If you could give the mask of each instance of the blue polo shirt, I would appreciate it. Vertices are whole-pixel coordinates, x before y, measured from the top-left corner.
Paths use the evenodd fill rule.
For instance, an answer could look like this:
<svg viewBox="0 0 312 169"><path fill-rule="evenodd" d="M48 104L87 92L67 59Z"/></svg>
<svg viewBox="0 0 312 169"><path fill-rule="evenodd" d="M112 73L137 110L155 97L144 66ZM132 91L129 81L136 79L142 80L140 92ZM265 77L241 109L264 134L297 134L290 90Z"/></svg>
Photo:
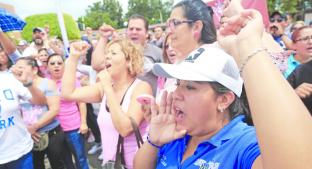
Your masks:
<svg viewBox="0 0 312 169"><path fill-rule="evenodd" d="M257 142L256 135L254 127L250 126L243 122L244 116L240 115L235 118L215 135L211 138L200 143L192 156L188 157L181 165L182 158L188 142L192 136L187 135L180 139L174 141L163 146L159 152L158 156L157 165L156 169L250 169L254 161L260 154L260 150Z"/></svg>
<svg viewBox="0 0 312 169"><path fill-rule="evenodd" d="M300 66L300 62L299 62L294 58L294 54L291 54L288 59L287 62L287 69L283 74L286 79L294 70L299 64Z"/></svg>

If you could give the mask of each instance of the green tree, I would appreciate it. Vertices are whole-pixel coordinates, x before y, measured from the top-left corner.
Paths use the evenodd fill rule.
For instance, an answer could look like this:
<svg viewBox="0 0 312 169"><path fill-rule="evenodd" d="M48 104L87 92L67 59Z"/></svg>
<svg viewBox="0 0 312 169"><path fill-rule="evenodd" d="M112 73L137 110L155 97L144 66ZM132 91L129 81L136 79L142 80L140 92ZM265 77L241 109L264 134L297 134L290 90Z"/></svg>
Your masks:
<svg viewBox="0 0 312 169"><path fill-rule="evenodd" d="M103 1L92 3L94 4L90 5L86 11L86 15L84 17L80 17L78 20L79 23L84 23L85 25L94 29L97 29L104 23L112 25L113 27L120 28L123 26L122 12L122 8L118 0L101 0Z"/></svg>
<svg viewBox="0 0 312 169"><path fill-rule="evenodd" d="M25 20L27 23L23 30L22 34L23 38L27 40L27 41L31 41L32 37L32 29L35 27L43 27L47 24L49 25L50 29L49 35L52 37L54 36L61 37L61 33L58 21L57 15L54 13L50 13L46 14L39 14L26 17ZM73 40L80 39L80 32L75 21L74 20L71 15L67 14L63 14L64 21L67 33L68 39Z"/></svg>
<svg viewBox="0 0 312 169"><path fill-rule="evenodd" d="M118 28L121 28L123 25L123 12L120 2L119 4L119 0L103 0L104 9L105 11L108 15L112 21L116 22Z"/></svg>
<svg viewBox="0 0 312 169"><path fill-rule="evenodd" d="M126 19L127 19L133 14L137 13L142 15L148 20L150 24L160 23L165 22L168 17L170 13L171 8L173 4L173 1L171 0L129 0L128 3L128 11L126 15Z"/></svg>
<svg viewBox="0 0 312 169"><path fill-rule="evenodd" d="M312 8L312 1L310 0L269 0L267 1L268 5L268 8L270 13L277 10L278 11L285 13L285 12L289 13L293 13L302 12L300 11L308 8Z"/></svg>

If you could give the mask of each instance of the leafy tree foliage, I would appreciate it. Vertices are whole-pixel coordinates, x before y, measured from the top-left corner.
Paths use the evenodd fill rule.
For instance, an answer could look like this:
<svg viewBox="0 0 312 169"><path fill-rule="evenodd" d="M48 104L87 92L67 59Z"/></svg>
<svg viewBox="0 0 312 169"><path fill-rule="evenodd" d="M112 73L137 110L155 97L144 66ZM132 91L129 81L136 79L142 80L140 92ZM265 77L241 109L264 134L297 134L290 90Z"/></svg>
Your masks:
<svg viewBox="0 0 312 169"><path fill-rule="evenodd" d="M57 15L54 13L50 13L46 14L42 14L32 15L25 18L25 20L27 23L23 30L22 35L25 40L30 41L32 40L32 29L35 27L42 27L42 29L45 25L49 25L50 29L49 35L52 37L54 36L61 37L61 32L58 21ZM72 40L80 39L80 32L75 21L74 20L71 15L63 13L64 21L67 33L69 39Z"/></svg>
<svg viewBox="0 0 312 169"><path fill-rule="evenodd" d="M268 6L270 13L277 10L278 11L285 13L285 12L290 13L294 13L301 12L306 9L312 8L312 1L310 0L267 0Z"/></svg>
<svg viewBox="0 0 312 169"><path fill-rule="evenodd" d="M165 22L168 17L170 13L171 8L173 4L173 1L171 0L129 0L128 3L128 11L126 15L126 19L127 19L133 14L137 13L142 15L148 19L150 24L160 23Z"/></svg>
<svg viewBox="0 0 312 169"><path fill-rule="evenodd" d="M101 0L103 1L92 3L94 4L90 5L86 11L86 16L82 17L81 16L78 20L79 23L84 23L85 25L94 29L97 29L104 23L112 25L113 27L120 28L123 26L122 12L122 8L118 0Z"/></svg>

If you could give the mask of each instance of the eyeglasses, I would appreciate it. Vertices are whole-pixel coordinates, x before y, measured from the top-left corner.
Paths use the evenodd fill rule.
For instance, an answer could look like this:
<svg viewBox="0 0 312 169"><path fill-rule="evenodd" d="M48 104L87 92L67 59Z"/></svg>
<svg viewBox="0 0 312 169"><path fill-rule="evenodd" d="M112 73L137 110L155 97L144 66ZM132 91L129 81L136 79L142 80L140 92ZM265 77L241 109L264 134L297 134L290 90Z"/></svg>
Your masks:
<svg viewBox="0 0 312 169"><path fill-rule="evenodd" d="M64 63L62 62L50 62L49 64L53 66L54 65L62 65Z"/></svg>
<svg viewBox="0 0 312 169"><path fill-rule="evenodd" d="M297 39L296 42L301 41L305 43L306 43L310 40L312 40L312 35L308 36L306 36L302 38Z"/></svg>
<svg viewBox="0 0 312 169"><path fill-rule="evenodd" d="M274 23L275 22L281 23L283 20L284 19L280 18L274 19L276 18L270 18L270 22Z"/></svg>
<svg viewBox="0 0 312 169"><path fill-rule="evenodd" d="M169 19L171 20L167 21L167 28L171 29L169 30L174 30L176 26L180 25L184 23L192 23L196 21L190 20L183 20L183 21L175 19Z"/></svg>

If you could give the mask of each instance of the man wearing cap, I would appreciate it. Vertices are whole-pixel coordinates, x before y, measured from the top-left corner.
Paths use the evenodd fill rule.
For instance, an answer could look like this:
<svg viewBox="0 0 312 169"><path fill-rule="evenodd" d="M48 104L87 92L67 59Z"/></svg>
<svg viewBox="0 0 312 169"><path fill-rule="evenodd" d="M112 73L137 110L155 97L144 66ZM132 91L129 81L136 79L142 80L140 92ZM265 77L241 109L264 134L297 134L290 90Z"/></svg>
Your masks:
<svg viewBox="0 0 312 169"><path fill-rule="evenodd" d="M24 53L23 52L28 46L28 42L25 40L20 40L16 47L17 47L17 48L20 53Z"/></svg>
<svg viewBox="0 0 312 169"><path fill-rule="evenodd" d="M273 37L274 39L284 50L289 49L293 49L292 44L292 42L289 37L291 35L286 34L285 32L285 28L288 26L287 17L281 14L280 12L276 11L271 14L270 21L269 31Z"/></svg>
<svg viewBox="0 0 312 169"><path fill-rule="evenodd" d="M24 56L22 57L32 56L36 56L38 54L38 50L44 47L44 41L43 39L44 31L43 29L39 27L35 27L33 30L33 32L32 37L33 41L30 45L30 46L25 49L22 55Z"/></svg>

